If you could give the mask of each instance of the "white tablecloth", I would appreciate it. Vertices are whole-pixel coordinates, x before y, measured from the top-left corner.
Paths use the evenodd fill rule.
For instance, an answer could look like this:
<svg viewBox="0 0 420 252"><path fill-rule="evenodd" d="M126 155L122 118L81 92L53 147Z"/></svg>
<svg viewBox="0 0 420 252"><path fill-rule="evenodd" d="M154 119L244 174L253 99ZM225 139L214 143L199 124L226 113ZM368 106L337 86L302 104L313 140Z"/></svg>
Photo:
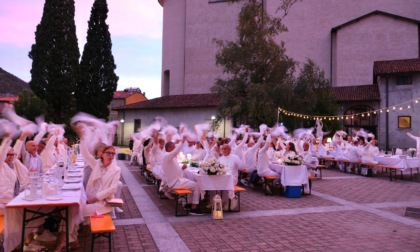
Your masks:
<svg viewBox="0 0 420 252"><path fill-rule="evenodd" d="M392 166L396 167L403 170L411 168L416 168L420 167L420 159L418 158L414 158L408 157L405 159L403 159L396 155L387 157L378 155L374 157L374 160L378 162L380 164Z"/></svg>
<svg viewBox="0 0 420 252"><path fill-rule="evenodd" d="M86 194L82 182L77 183L80 189L76 190L62 190L62 199L53 201L46 199L49 197L43 197L39 199L30 201L24 200L25 192L21 193L6 205L5 212L4 251L10 251L20 244L22 233L23 209L27 208L32 210L41 211L44 209L47 211L57 206L61 207L68 206L69 216L69 232L72 233L74 228L78 228L80 223L83 221L83 210L86 200ZM27 235L33 228L25 230L25 235ZM27 216L31 216L33 213L27 213ZM29 227L34 227L30 224L29 222Z"/></svg>
<svg viewBox="0 0 420 252"><path fill-rule="evenodd" d="M309 194L309 189L308 170L306 165L292 166L288 166L276 164L270 164L270 168L275 171L281 174L281 183L284 187L289 186L300 186L304 185L304 191Z"/></svg>
<svg viewBox="0 0 420 252"><path fill-rule="evenodd" d="M234 187L232 175L228 174L218 175L202 175L198 174L198 168L188 168L184 170L184 176L189 179L197 182L199 186L200 190L202 190L202 196L204 196L203 194L205 190L225 190L229 191L229 198L234 198Z"/></svg>

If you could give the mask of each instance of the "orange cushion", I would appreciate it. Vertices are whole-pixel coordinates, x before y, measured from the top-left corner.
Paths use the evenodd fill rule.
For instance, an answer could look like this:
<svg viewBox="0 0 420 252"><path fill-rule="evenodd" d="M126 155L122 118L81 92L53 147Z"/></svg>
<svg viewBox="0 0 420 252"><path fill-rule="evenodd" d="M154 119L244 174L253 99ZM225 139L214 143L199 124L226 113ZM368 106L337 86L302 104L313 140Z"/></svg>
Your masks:
<svg viewBox="0 0 420 252"><path fill-rule="evenodd" d="M173 191L174 193L179 195L192 194L192 191L188 189L174 189Z"/></svg>
<svg viewBox="0 0 420 252"><path fill-rule="evenodd" d="M116 229L113 223L112 219L109 214L104 214L102 217L92 216L90 218L91 233L99 233L114 232Z"/></svg>
<svg viewBox="0 0 420 252"><path fill-rule="evenodd" d="M4 231L4 216L0 216L0 233L1 235Z"/></svg>
<svg viewBox="0 0 420 252"><path fill-rule="evenodd" d="M246 190L246 189L235 185L234 187L234 191L237 192L245 192Z"/></svg>

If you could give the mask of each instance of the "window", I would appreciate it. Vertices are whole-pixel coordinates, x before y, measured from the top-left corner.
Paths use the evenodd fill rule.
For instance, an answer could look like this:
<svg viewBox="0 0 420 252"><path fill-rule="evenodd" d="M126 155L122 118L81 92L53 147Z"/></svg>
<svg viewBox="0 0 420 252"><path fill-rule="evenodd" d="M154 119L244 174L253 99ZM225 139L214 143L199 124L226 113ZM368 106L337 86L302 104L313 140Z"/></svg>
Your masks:
<svg viewBox="0 0 420 252"><path fill-rule="evenodd" d="M411 128L411 116L398 116L398 128L402 128L404 129Z"/></svg>
<svg viewBox="0 0 420 252"><path fill-rule="evenodd" d="M396 83L398 85L412 85L412 76L410 75L406 75L408 76L397 76Z"/></svg>
<svg viewBox="0 0 420 252"><path fill-rule="evenodd" d="M111 102L111 109L115 108L114 107L114 103Z"/></svg>
<svg viewBox="0 0 420 252"><path fill-rule="evenodd" d="M135 119L134 122L134 132L139 132L141 127L141 119Z"/></svg>

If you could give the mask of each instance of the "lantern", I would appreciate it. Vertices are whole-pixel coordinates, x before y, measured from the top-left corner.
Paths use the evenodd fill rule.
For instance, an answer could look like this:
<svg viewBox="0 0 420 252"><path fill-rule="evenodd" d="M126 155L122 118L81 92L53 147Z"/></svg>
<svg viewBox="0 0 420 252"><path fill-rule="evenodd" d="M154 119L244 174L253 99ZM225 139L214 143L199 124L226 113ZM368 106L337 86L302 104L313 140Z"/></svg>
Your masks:
<svg viewBox="0 0 420 252"><path fill-rule="evenodd" d="M212 218L216 220L221 219L223 219L223 212L222 201L221 197L217 194L216 194L213 199L212 214Z"/></svg>

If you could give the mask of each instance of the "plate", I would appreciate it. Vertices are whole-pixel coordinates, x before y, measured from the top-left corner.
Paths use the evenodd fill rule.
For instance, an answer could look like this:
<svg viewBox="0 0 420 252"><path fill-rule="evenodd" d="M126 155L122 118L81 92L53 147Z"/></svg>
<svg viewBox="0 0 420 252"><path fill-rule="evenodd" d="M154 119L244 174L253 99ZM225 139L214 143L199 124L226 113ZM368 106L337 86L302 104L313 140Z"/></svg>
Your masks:
<svg viewBox="0 0 420 252"><path fill-rule="evenodd" d="M65 181L63 182L68 183L77 183L81 182L81 179L79 178L68 178L63 180Z"/></svg>
<svg viewBox="0 0 420 252"><path fill-rule="evenodd" d="M60 196L50 196L45 199L51 201L56 201L64 199Z"/></svg>
<svg viewBox="0 0 420 252"><path fill-rule="evenodd" d="M80 184L76 184L72 183L73 184L65 184L62 186L62 190L78 190L82 187L81 186Z"/></svg>
<svg viewBox="0 0 420 252"><path fill-rule="evenodd" d="M84 175L81 173L70 173L66 175L69 177L81 177Z"/></svg>

